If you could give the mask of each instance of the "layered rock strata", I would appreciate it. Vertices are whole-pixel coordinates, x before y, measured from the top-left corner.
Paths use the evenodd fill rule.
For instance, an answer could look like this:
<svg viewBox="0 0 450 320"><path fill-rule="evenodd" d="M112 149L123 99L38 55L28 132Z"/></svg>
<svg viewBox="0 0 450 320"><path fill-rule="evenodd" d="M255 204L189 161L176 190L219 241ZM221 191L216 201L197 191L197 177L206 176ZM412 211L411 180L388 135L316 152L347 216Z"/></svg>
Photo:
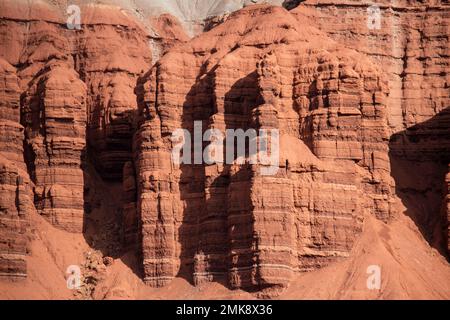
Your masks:
<svg viewBox="0 0 450 320"><path fill-rule="evenodd" d="M447 237L446 236L447 243L447 251L450 256L450 165L449 167L449 173L446 175L444 183L444 196L443 209L444 221L446 217Z"/></svg>
<svg viewBox="0 0 450 320"><path fill-rule="evenodd" d="M23 145L24 131L20 121L20 106L19 102L20 90L15 68L3 59L0 58L0 90L2 97L0 104L0 216L0 277L7 277L22 278L26 276L26 257L28 250L28 216L33 207L30 197L31 193L30 183L23 158Z"/></svg>
<svg viewBox="0 0 450 320"><path fill-rule="evenodd" d="M150 67L151 55L145 30L132 18L116 8L104 6L83 6L80 28L70 29L66 23L67 18L54 8L42 2L25 3L3 0L0 4L1 20L0 27L1 49L0 92L2 96L0 117L1 183L1 219L0 274L8 276L26 276L26 266L27 240L30 236L26 217L35 209L57 227L70 232L83 232L87 222L86 214L94 204L87 203L95 196L85 194L98 192L91 185L85 168L87 163L94 163L104 179L121 179L124 163L131 159L131 137L134 131L134 113L137 108L134 91L139 75Z"/></svg>
<svg viewBox="0 0 450 320"><path fill-rule="evenodd" d="M382 0L378 2L345 0L340 1L308 0L292 11L302 21L309 21L332 38L370 57L372 61L380 66L387 75L390 92L386 102L386 110L389 127L389 135L394 134L394 138L406 134L409 138L391 144L393 148L391 161L395 167L392 171L396 186L396 191L407 207L407 214L411 215L431 245L444 252L448 246L442 239L446 237L442 231L447 223L441 219L439 205L442 199L441 181L446 169L448 154L448 143L447 138L450 134L450 129L444 126L437 130L432 125L436 116L441 119L450 105L449 85L450 57L449 37L450 7L447 1L434 0L420 1L394 1ZM400 149L404 149L402 155L408 154L407 159L414 159L409 162L404 162L396 155ZM427 178L417 173L427 171ZM408 178L406 172L413 172L412 177Z"/></svg>
<svg viewBox="0 0 450 320"><path fill-rule="evenodd" d="M84 232L92 208L122 214L121 232L124 248L143 253L144 282L156 287L166 285L178 275L196 284L223 280L229 287L262 292L271 297L289 285L296 272L314 270L349 255L361 231L364 217L372 215L388 224L395 213L393 203L397 195L430 244L445 254L449 247L448 226L449 101L448 86L449 53L448 48L449 8L445 1L381 1L377 3L356 1L306 1L290 12L282 8L256 5L231 13L249 1L236 1L237 7L227 7L223 1L174 8L173 13L186 12L180 22L170 15L155 16L146 5L119 1L123 8L100 5L81 5L81 26L75 29L67 27L66 3L53 0L50 6L44 1L25 2L0 0L0 112L0 276L25 277L28 230L27 215L35 209L57 227L72 232ZM277 130L279 138L278 170L271 175L263 175L266 165L249 161L254 155L248 146L245 155L226 163L173 163L172 152L176 143L171 136L176 129L186 129L191 137L208 129ZM122 182L122 192L111 203L97 185L116 186ZM189 41L182 28L184 22L200 31L205 26L211 30ZM291 9L302 1L283 1ZM266 138L260 133L253 140L260 142ZM86 171L94 166L98 174ZM270 137L270 146L278 139Z"/></svg>
<svg viewBox="0 0 450 320"><path fill-rule="evenodd" d="M84 209L90 205L85 202L84 190L91 190L84 176L83 165L87 158L94 164L104 179L121 179L123 166L131 157L131 138L133 131L134 112L137 108L134 90L139 75L149 67L151 58L145 31L139 24L118 9L105 6L83 6L80 29L70 29L59 12L42 3L35 3L28 7L5 0L2 4L3 21L0 30L2 41L2 55L10 64L19 66L18 76L21 96L21 123L25 128L25 156L30 176L35 185L34 196L36 209L57 227L73 232L83 232Z"/></svg>
<svg viewBox="0 0 450 320"><path fill-rule="evenodd" d="M387 85L379 70L363 57L338 45L316 29L302 25L284 9L265 6L256 6L231 15L226 22L188 43L170 51L150 71L139 91L140 125L135 137L134 148L137 183L137 208L142 225L145 282L155 286L165 285L178 274L198 283L226 277L230 286L236 288L277 290L286 287L295 272L314 269L338 258L347 256L360 230L365 211L385 220L389 219L392 191L390 187L386 107ZM240 164L237 158L234 164L175 164L171 161L172 133L179 128L187 129L194 136L194 121L201 121L203 129L277 129L280 134L280 167L274 176L261 175L261 164Z"/></svg>
<svg viewBox="0 0 450 320"><path fill-rule="evenodd" d="M448 243L447 234L448 218L446 212L446 187L443 182L448 171L448 164L450 160L450 108L446 108L430 119L391 136L390 145L391 173L396 182L396 193L402 200L407 208L407 214L411 216L419 227L426 240L433 246L445 255L447 251Z"/></svg>

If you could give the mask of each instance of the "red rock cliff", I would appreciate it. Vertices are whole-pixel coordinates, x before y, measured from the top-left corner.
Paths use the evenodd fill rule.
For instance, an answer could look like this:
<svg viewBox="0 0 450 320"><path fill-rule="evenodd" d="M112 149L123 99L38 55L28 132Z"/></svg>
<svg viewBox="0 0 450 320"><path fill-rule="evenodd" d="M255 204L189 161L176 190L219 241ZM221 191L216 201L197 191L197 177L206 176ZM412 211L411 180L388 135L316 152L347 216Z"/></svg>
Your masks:
<svg viewBox="0 0 450 320"><path fill-rule="evenodd" d="M30 241L39 227L30 217L39 214L64 233L83 234L93 248L99 237L107 242L103 254L118 258L127 251L137 254L144 283L161 288L179 276L196 285L218 281L233 289L242 289L271 297L282 293L303 272L312 271L362 255L359 240L365 235L364 228L375 220L389 227L405 214L413 219L421 236L444 257L448 254L448 166L450 162L449 59L449 5L444 1L380 1L376 8L360 1L306 1L291 11L270 5L252 5L232 13L207 18L205 23L207 31L189 40L180 21L170 15L145 16L143 11L105 5L82 5L81 29L69 29L66 24L65 5L36 1L30 3L0 0L0 128L0 276L26 278ZM276 175L262 175L265 166L239 158L228 164L175 164L170 157L174 146L171 134L177 129L187 129L193 137L195 122L202 124L202 133L208 129L278 129L280 151Z"/></svg>

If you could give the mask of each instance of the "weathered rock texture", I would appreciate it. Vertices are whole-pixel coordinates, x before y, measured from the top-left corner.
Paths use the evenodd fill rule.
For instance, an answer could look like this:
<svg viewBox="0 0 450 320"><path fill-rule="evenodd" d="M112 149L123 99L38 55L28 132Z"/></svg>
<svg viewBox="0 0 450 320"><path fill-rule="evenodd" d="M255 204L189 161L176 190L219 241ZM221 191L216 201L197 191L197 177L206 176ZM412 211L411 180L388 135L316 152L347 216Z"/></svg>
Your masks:
<svg viewBox="0 0 450 320"><path fill-rule="evenodd" d="M390 143L390 155L392 167L391 172L396 181L396 192L407 206L409 215L413 218L430 244L445 254L448 242L446 229L449 221L446 211L446 199L447 187L442 183L448 171L448 164L450 160L450 109L446 108L428 120L391 136Z"/></svg>
<svg viewBox="0 0 450 320"><path fill-rule="evenodd" d="M2 98L0 102L0 214L0 276L22 277L26 276L27 232L28 221L27 217L33 206L30 200L31 189L23 156L23 128L20 124L20 109L19 100L20 90L15 68L3 59L0 58L0 90Z"/></svg>
<svg viewBox="0 0 450 320"><path fill-rule="evenodd" d="M192 4L180 1L163 1L167 9L158 11L162 2L106 1L122 7L75 2L81 6L81 28L71 30L66 23L66 2L20 1L0 0L0 275L25 277L30 228L28 216L36 210L53 225L67 232L83 233L92 247L119 257L121 248L142 255L143 281L152 286L164 286L179 276L196 285L214 281L225 282L229 288L260 292L271 298L289 286L299 272L312 271L351 255L367 219L390 224L399 213L398 197L427 241L445 256L449 248L449 173L450 154L449 69L449 5L444 1L382 1L367 11L372 2L350 1L270 1L287 6L249 5L250 1L196 1ZM202 122L202 133L207 129L274 129L279 131L279 166L275 175L262 175L265 165L250 163L248 156L226 164L176 164L170 159L174 143L171 136L176 129L187 129L193 138L195 121ZM210 30L190 40L188 35ZM380 24L372 15L380 12ZM91 214L101 210L101 217Z"/></svg>
<svg viewBox="0 0 450 320"><path fill-rule="evenodd" d="M389 169L386 107L387 85L380 72L364 57L339 45L314 28L302 25L284 9L262 6L242 10L230 16L225 23L165 55L149 73L140 93L141 124L135 138L135 160L138 188L138 209L142 223L145 281L156 286L164 285L179 273L189 278L193 271L195 284L226 276L231 287L254 289L286 287L295 272L314 269L338 258L347 256L360 230L365 211L385 220L389 220L391 195ZM261 176L259 165L172 165L170 157L172 148L171 133L178 128L193 130L193 121L203 121L203 128L229 129L268 128L279 129L281 137L280 169L275 176Z"/></svg>
<svg viewBox="0 0 450 320"><path fill-rule="evenodd" d="M35 205L38 211L49 219L55 225L69 231L82 232L84 211L83 194L84 181L81 166L84 156L86 144L85 134L86 128L86 89L84 84L78 77L76 71L64 64L51 63L40 70L40 75L32 80L23 98L23 124L25 128L25 140L27 163L29 167L29 173L35 184Z"/></svg>
<svg viewBox="0 0 450 320"><path fill-rule="evenodd" d="M163 14L163 15L151 18L150 23L152 27L152 34L151 41L154 44L152 52L154 58L158 58L165 53L171 48L177 44L181 42L185 42L189 40L189 38L186 34L180 22L174 17L169 14ZM154 59L155 61L158 59Z"/></svg>
<svg viewBox="0 0 450 320"><path fill-rule="evenodd" d="M134 90L139 75L150 67L151 53L147 43L147 34L139 24L117 8L102 6L87 6L82 8L83 16L81 30L70 30L66 24L66 18L53 8L41 2L25 3L2 0L0 4L1 20L0 27L1 49L1 93L2 97L1 124L2 187L5 191L1 198L5 216L2 220L2 244L1 251L2 259L1 272L24 275L26 271L22 255L25 254L25 216L32 209L25 205L28 196L34 200L34 208L54 225L64 230L72 232L83 232L86 222L85 214L92 205L89 201L95 192L85 168L86 162L93 163L103 179L121 179L124 162L131 160L131 142L134 113L137 109Z"/></svg>

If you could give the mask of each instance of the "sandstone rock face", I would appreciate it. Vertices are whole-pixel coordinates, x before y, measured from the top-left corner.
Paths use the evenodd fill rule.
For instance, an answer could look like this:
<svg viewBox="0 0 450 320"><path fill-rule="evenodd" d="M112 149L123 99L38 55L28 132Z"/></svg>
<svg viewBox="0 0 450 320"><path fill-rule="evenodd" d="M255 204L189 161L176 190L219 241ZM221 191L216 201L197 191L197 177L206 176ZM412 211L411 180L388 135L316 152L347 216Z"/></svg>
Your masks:
<svg viewBox="0 0 450 320"><path fill-rule="evenodd" d="M88 145L91 150L92 160L102 177L108 179L121 179L124 162L131 160L131 138L134 131L133 124L134 111L137 109L134 91L139 75L150 68L151 55L147 43L146 35L140 26L130 18L116 10L106 8L88 7L82 9L86 17L84 22L90 26L85 28L77 38L77 46L74 50L77 68L88 89L87 103L88 107Z"/></svg>
<svg viewBox="0 0 450 320"><path fill-rule="evenodd" d="M139 74L150 67L151 54L147 44L146 34L138 23L116 8L97 6L83 7L83 29L70 30L66 25L66 17L60 15L58 11L42 2L26 3L3 1L0 4L2 20L0 25L1 51L1 93L2 97L0 118L2 178L1 255L0 274L26 276L25 258L27 241L27 215L35 209L57 227L70 232L82 232L86 224L85 209L90 206L86 192L96 192L89 185L84 168L87 161L94 164L104 179L121 179L124 162L131 159L131 137L133 133L133 112L137 109L134 91Z"/></svg>
<svg viewBox="0 0 450 320"><path fill-rule="evenodd" d="M3 59L0 59L0 74L1 80L0 87L2 94L2 99L0 102L0 119L1 123L0 132L0 145L1 155L10 161L16 166L23 171L26 172L26 167L23 158L23 127L20 123L20 95L19 80L17 76L15 68Z"/></svg>
<svg viewBox="0 0 450 320"><path fill-rule="evenodd" d="M390 187L386 107L387 85L380 72L364 57L341 47L314 28L302 26L285 9L262 6L242 10L230 16L226 22L185 45L179 46L163 57L150 72L140 90L140 104L141 124L135 139L135 160L138 189L138 210L142 223L145 281L156 286L164 285L179 273L198 283L226 277L231 287L275 290L287 286L294 272L314 269L338 258L347 256L361 228L363 212L369 212L384 220L389 219L391 191ZM259 165L175 165L171 162L172 132L178 128L194 131L194 121L202 121L203 128L228 129L278 129L281 137L280 170L273 176L261 176ZM177 80L181 74L185 80L181 83Z"/></svg>
<svg viewBox="0 0 450 320"><path fill-rule="evenodd" d="M0 189L2 196L0 202L0 233L1 237L0 246L0 277L6 276L16 278L25 277L27 272L26 265L26 257L28 244L27 229L28 224L27 215L32 205L29 198L29 194L23 179L19 172L18 168L14 164L2 157L0 159Z"/></svg>
<svg viewBox="0 0 450 320"><path fill-rule="evenodd" d="M398 221L400 201L428 243L445 256L450 249L450 171L449 20L449 7L445 1L380 0L377 5L350 0L268 1L277 6L253 4L261 1L150 1L107 0L101 5L82 0L74 2L81 7L81 28L68 28L66 1L22 1L0 0L0 225L0 277L23 278L27 275L27 256L33 232L29 217L37 212L63 233L80 233L97 253L88 263L96 266L104 254L105 268L124 252L140 255L139 266L129 265L150 286L163 287L179 276L198 286L219 280L230 288L259 293L261 297L275 297L293 283L299 273L318 269L351 256L360 239L368 220L389 226ZM280 146L275 170L269 175L267 163L250 161L263 151L245 147L246 155L235 155L227 162L207 163L200 161L177 164L172 157L177 140L171 135L178 129L186 129L191 138L208 130L257 130L253 142L269 141L269 146ZM95 286L89 284L87 296L94 297ZM266 138L259 130L280 133ZM100 281L107 281L107 273L102 269ZM228 146L237 146L237 140L226 140Z"/></svg>
<svg viewBox="0 0 450 320"><path fill-rule="evenodd" d="M446 186L442 184L448 171L448 164L450 160L450 109L446 108L430 119L391 136L390 141L390 155L392 167L391 172L396 181L396 192L407 206L409 215L413 218L420 227L423 234L430 244L445 254L448 243L447 236L444 230L448 224L448 220L446 212Z"/></svg>
<svg viewBox="0 0 450 320"><path fill-rule="evenodd" d="M386 1L377 1L377 6L375 10L370 11L370 4L347 0L335 1L308 0L291 12L298 12L308 16L317 26L331 37L347 46L370 56L371 60L383 67L383 71L388 75L390 94L387 101L387 111L389 123L392 132L397 132L409 127L427 120L445 108L449 106L448 84L449 54L448 40L449 34L448 30L450 21L448 14L449 8L445 1Z"/></svg>
<svg viewBox="0 0 450 320"><path fill-rule="evenodd" d="M444 184L444 195L443 210L444 220L446 217L447 229L447 249L450 254L450 171L449 169L449 173L446 176ZM450 165L449 168L450 169Z"/></svg>
<svg viewBox="0 0 450 320"><path fill-rule="evenodd" d="M14 52L2 51L9 63L22 65L18 74L22 94L22 124L25 128L25 153L30 176L35 184L35 205L38 211L49 219L55 225L71 232L82 232L83 226L85 181L82 167L89 149L89 157L104 178L116 179L121 177L123 164L130 159L133 113L137 109L135 96L133 92L139 74L149 66L151 60L144 33L137 23L116 9L92 6L82 7L84 26L83 30L69 30L58 13L43 4L36 4L28 15L20 15L27 10L24 5L12 10L13 5L7 1L2 4L6 9L2 12L6 15L1 32L5 47L22 47ZM22 21L31 21L28 30ZM17 35L12 38L8 37L11 32ZM126 38L128 46L122 45Z"/></svg>
<svg viewBox="0 0 450 320"><path fill-rule="evenodd" d="M179 20L182 24L187 33L191 36L201 33L204 29L205 22L212 17L219 17L241 9L246 6L263 3L280 6L284 6L290 9L294 8L302 1L292 0L154 0L150 1L144 0L137 0L133 1L123 0L106 0L101 3L118 5L132 14L137 14L137 16L152 17L159 17L168 14ZM62 5L66 4L62 1L58 1Z"/></svg>
<svg viewBox="0 0 450 320"><path fill-rule="evenodd" d="M376 6L370 7L374 4L348 0L334 1L308 0L292 11L302 21L309 21L337 41L370 57L373 62L379 65L387 76L390 92L386 102L389 135L393 135L391 146L392 175L395 181L396 192L407 206L408 214L413 217L430 244L441 250L447 246L444 242L442 234L443 225L439 207L442 200L442 182L448 160L448 140L450 129L446 120L450 103L449 84L449 8L447 1L377 1Z"/></svg>
<svg viewBox="0 0 450 320"><path fill-rule="evenodd" d="M28 221L27 216L33 206L29 197L31 189L23 156L23 128L20 123L19 97L20 93L19 84L15 68L4 60L0 58L0 90L2 97L0 105L0 203L0 278L5 276L19 278L26 276L26 258L28 243L27 233Z"/></svg>

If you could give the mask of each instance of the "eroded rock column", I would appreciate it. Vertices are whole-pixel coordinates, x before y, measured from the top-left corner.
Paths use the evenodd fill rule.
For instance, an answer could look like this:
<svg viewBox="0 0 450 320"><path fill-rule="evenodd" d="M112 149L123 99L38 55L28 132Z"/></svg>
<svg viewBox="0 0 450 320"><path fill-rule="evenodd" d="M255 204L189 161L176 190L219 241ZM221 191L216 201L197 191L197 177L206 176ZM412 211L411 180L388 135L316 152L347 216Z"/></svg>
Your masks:
<svg viewBox="0 0 450 320"><path fill-rule="evenodd" d="M84 183L84 176L82 168L86 144L86 86L79 78L77 72L63 61L47 63L38 77L34 78L32 84L25 94L23 105L23 118L22 122L25 127L25 151L30 174L35 184L35 205L38 212L44 216L54 225L71 232L82 232L83 228L84 203L83 199Z"/></svg>

